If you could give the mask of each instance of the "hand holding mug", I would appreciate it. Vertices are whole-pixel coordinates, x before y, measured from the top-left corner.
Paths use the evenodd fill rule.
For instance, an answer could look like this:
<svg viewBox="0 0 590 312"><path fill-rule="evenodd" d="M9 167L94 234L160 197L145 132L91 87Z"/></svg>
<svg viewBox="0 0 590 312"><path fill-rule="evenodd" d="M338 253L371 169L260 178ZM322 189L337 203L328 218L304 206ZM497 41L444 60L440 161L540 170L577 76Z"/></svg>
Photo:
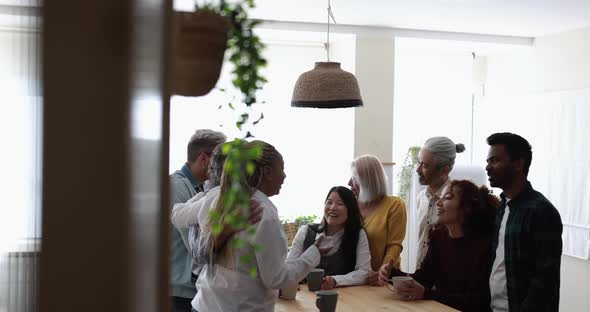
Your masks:
<svg viewBox="0 0 590 312"><path fill-rule="evenodd" d="M321 288L321 290L328 290L332 289L336 287L336 283L335 279L331 276L325 276L322 281Z"/></svg>
<svg viewBox="0 0 590 312"><path fill-rule="evenodd" d="M424 299L425 287L408 276L398 276L393 278L392 277L393 286L395 290L399 297L399 299L408 301Z"/></svg>

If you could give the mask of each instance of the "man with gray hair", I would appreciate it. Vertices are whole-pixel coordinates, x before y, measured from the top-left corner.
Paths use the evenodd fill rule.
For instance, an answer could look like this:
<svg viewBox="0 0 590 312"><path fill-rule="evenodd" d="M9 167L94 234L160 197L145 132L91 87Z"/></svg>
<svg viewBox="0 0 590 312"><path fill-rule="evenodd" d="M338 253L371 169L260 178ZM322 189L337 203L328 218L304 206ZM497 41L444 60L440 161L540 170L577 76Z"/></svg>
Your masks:
<svg viewBox="0 0 590 312"><path fill-rule="evenodd" d="M216 146L225 142L227 138L223 133L206 129L200 129L195 132L189 141L187 148L187 162L178 170L170 176L171 182L171 194L172 204L183 203L187 201L199 192L203 192L203 184L208 176L208 167L212 153ZM179 229L173 226L171 228L171 257L170 261L171 265L170 279L172 299L171 299L172 311L181 311L188 312L192 310L191 301L196 294L196 289L192 277L192 257L188 241L188 229Z"/></svg>
<svg viewBox="0 0 590 312"><path fill-rule="evenodd" d="M417 208L419 224L419 239L417 255L416 269L420 268L428 249L428 245L429 241L428 237L430 230L436 225L436 202L440 199L442 191L449 181L449 174L453 168L455 162L456 154L464 151L466 147L462 144L456 144L447 137L432 137L427 140L422 147L418 155L418 161L416 171L418 175L420 184L428 187L419 193L417 199Z"/></svg>

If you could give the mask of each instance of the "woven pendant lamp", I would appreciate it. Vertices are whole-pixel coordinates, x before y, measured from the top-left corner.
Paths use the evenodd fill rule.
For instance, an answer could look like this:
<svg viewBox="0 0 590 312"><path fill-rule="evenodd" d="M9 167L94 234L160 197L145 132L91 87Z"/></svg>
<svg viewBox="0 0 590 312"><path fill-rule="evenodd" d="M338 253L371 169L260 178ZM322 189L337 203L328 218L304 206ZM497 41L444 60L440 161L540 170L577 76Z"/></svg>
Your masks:
<svg viewBox="0 0 590 312"><path fill-rule="evenodd" d="M330 62L329 57L329 47L330 19L335 21L331 9L330 0L328 0L328 26L326 47L328 58L328 62L316 62L314 69L301 74L297 80L294 89L291 102L291 107L298 107L321 108L326 109L355 107L362 106L363 104L357 79L352 73L342 70L339 62Z"/></svg>
<svg viewBox="0 0 590 312"><path fill-rule="evenodd" d="M338 108L357 107L363 105L357 80L354 75L341 69L340 63L334 62L315 62L315 68L300 75L295 85L291 102L291 106L296 107L329 108Z"/></svg>

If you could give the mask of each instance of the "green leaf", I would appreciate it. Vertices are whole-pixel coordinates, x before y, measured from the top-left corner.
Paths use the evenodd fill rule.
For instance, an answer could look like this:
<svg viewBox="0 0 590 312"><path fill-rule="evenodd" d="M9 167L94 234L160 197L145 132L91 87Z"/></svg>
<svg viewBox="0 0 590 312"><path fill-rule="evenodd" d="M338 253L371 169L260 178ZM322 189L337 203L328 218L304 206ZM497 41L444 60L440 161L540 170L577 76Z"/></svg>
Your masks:
<svg viewBox="0 0 590 312"><path fill-rule="evenodd" d="M246 151L246 158L250 160L255 160L261 157L262 155L262 146L258 144L256 144Z"/></svg>
<svg viewBox="0 0 590 312"><path fill-rule="evenodd" d="M254 120L253 125L257 125L264 117L264 116L262 112L260 116L255 122Z"/></svg>
<svg viewBox="0 0 590 312"><path fill-rule="evenodd" d="M220 234L223 228L223 225L220 223L212 223L211 225L211 229L212 233L216 236Z"/></svg>
<svg viewBox="0 0 590 312"><path fill-rule="evenodd" d="M220 220L220 216L219 212L218 212L214 210L210 210L209 213L209 217L211 222L214 223L218 222Z"/></svg>
<svg viewBox="0 0 590 312"><path fill-rule="evenodd" d="M250 267L249 272L250 277L253 279L255 279L257 276L257 268L255 267Z"/></svg>
<svg viewBox="0 0 590 312"><path fill-rule="evenodd" d="M222 150L223 155L228 155L231 150L232 147L230 143L224 143L221 148Z"/></svg>
<svg viewBox="0 0 590 312"><path fill-rule="evenodd" d="M242 254L239 258L239 262L243 264L246 264L250 262L250 256L247 254Z"/></svg>
<svg viewBox="0 0 590 312"><path fill-rule="evenodd" d="M256 168L254 162L250 161L248 161L246 165L246 171L248 175L252 175L254 172Z"/></svg>
<svg viewBox="0 0 590 312"><path fill-rule="evenodd" d="M224 211L227 211L231 209L235 202L236 196L235 192L233 192L229 191L222 195L222 196Z"/></svg>
<svg viewBox="0 0 590 312"><path fill-rule="evenodd" d="M251 247L253 248L254 252L258 252L262 250L263 246L252 242L251 244L250 242Z"/></svg>
<svg viewBox="0 0 590 312"><path fill-rule="evenodd" d="M243 248L245 244L244 240L238 237L233 237L230 241L230 243L229 244L232 249L239 249Z"/></svg>
<svg viewBox="0 0 590 312"><path fill-rule="evenodd" d="M232 215L227 215L224 219L224 223L225 223L233 227L233 223L235 223L235 219L236 217Z"/></svg>

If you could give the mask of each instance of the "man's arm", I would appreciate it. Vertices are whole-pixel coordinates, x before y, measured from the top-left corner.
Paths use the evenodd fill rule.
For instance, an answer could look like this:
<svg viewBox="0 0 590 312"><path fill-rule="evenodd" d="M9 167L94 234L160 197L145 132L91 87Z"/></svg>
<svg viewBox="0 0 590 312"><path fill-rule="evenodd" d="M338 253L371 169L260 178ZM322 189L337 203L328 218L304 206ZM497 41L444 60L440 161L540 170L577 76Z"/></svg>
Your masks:
<svg viewBox="0 0 590 312"><path fill-rule="evenodd" d="M173 175L170 180L171 194L172 205L180 203L184 203L191 199L192 195L194 194L186 183L180 179L175 177ZM185 246L187 250L191 251L188 241L188 228L179 229L178 227L173 228L179 232Z"/></svg>
<svg viewBox="0 0 590 312"><path fill-rule="evenodd" d="M190 226L198 224L198 217L199 211L202 206L204 197L206 193L204 192L200 192L185 203L175 203L172 209L170 218L172 223L176 228L181 229L189 228Z"/></svg>
<svg viewBox="0 0 590 312"><path fill-rule="evenodd" d="M553 300L557 301L559 294L560 270L560 264L562 252L562 224L560 216L556 209L549 203L545 203L541 206L538 206L533 216L533 235L535 255L534 263L535 271L525 298L522 304L521 311L547 311L547 305L552 303Z"/></svg>

